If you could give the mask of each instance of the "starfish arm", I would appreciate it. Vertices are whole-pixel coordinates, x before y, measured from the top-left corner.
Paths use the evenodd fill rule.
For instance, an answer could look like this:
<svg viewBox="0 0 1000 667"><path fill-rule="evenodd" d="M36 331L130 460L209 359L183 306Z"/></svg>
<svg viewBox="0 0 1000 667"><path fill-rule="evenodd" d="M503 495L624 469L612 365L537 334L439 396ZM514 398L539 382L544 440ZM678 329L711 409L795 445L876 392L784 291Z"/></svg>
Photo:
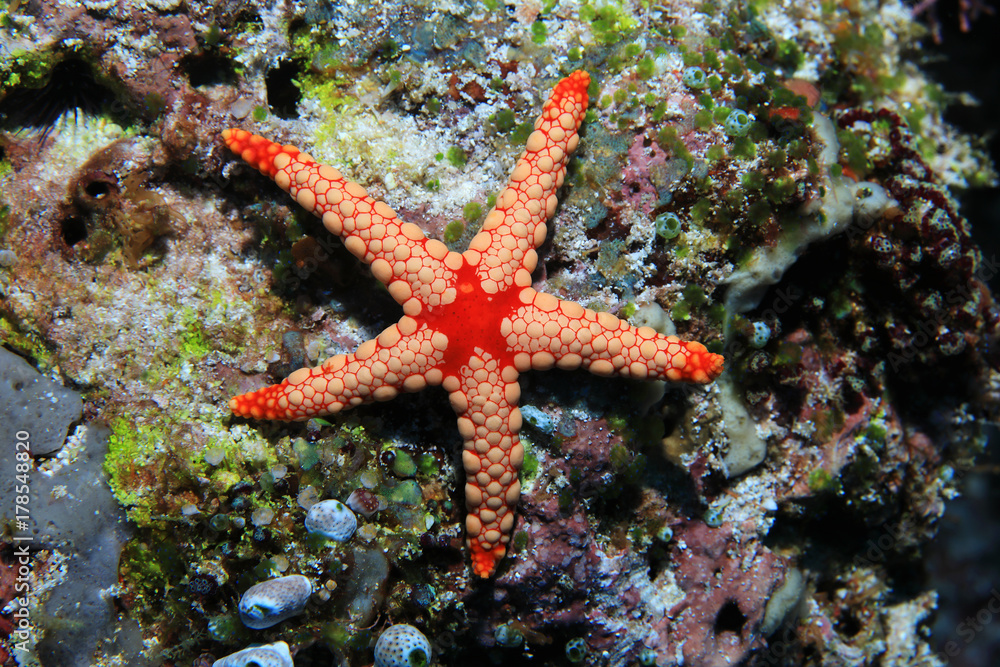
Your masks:
<svg viewBox="0 0 1000 667"><path fill-rule="evenodd" d="M444 374L437 368L443 358L446 341L443 335L429 328L418 329L413 319L405 316L400 322L387 328L377 338L364 342L355 353L330 357L321 366L302 368L292 373L281 383L235 397L228 403L236 416L289 421L302 421L313 417L333 414L360 404L393 399L400 391L419 391L429 384L440 384Z"/></svg>
<svg viewBox="0 0 1000 667"><path fill-rule="evenodd" d="M617 374L626 377L707 383L722 373L724 360L722 355L709 352L702 343L682 341L674 336L664 336L649 327L635 327L609 313L590 310L578 304L527 288L520 295L523 306L502 324L501 332L514 355L515 365L520 372L530 369L542 370L556 366L566 369L583 367L596 374L606 376Z"/></svg>
<svg viewBox="0 0 1000 667"><path fill-rule="evenodd" d="M340 236L347 250L370 266L373 275L382 282L408 315L419 315L423 305L433 306L454 301L453 275L462 264L462 255L449 251L442 242L427 238L417 225L402 222L388 205L370 197L363 186L345 179L335 168L315 162L311 156L290 145L282 146L241 129L223 130L223 139L228 147L294 197L299 204L322 219L324 225L331 233Z"/></svg>
<svg viewBox="0 0 1000 667"><path fill-rule="evenodd" d="M525 452L517 437L523 421L517 406L520 395L516 369L484 354L471 359L458 375L447 378L444 383L452 405L458 415L458 426L464 441L462 460L466 474L467 542L472 554L473 572L484 578L491 576L501 558L505 555L514 523L515 509L520 496L519 472Z"/></svg>
<svg viewBox="0 0 1000 667"><path fill-rule="evenodd" d="M590 77L586 72L576 71L556 85L530 135L524 152L516 163L507 186L498 195L496 205L485 218L481 232L474 237L464 255L469 264L475 266L484 290L491 295L514 285L530 286L530 275L538 261L535 250L544 240L547 232L546 221L554 214L557 203L556 192L563 182L569 156L576 148L579 138L577 133L587 108Z"/></svg>

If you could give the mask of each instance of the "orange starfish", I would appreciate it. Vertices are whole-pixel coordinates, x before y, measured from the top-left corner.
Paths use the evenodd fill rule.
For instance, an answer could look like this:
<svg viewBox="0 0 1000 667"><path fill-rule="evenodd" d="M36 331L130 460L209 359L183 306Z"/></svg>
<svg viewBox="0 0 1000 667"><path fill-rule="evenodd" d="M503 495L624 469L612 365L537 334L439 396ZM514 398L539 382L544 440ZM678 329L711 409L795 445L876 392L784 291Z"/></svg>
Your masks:
<svg viewBox="0 0 1000 667"><path fill-rule="evenodd" d="M343 410L363 403L388 400L401 391L418 391L429 385L442 385L448 392L464 442L463 462L466 474L467 534L475 574L491 577L509 542L520 492L518 474L525 453L517 435L521 427L518 375L529 370L583 367L598 375L708 382L722 372L723 358L696 342L687 343L645 327L635 328L609 313L596 312L531 288L531 274L537 263L536 250L546 236L546 220L554 214L569 155L578 146L578 131L588 104L589 74L578 70L557 83L498 201L464 254L451 251L440 241L427 238L415 224L401 222L389 206L368 196L364 188L291 146L281 146L241 129L225 129L222 137L229 147L319 217L330 232L340 236L348 250L365 262L403 309L404 317L351 354L334 356L318 367L297 370L280 384L232 398L229 405L236 415L260 419L302 420Z"/></svg>

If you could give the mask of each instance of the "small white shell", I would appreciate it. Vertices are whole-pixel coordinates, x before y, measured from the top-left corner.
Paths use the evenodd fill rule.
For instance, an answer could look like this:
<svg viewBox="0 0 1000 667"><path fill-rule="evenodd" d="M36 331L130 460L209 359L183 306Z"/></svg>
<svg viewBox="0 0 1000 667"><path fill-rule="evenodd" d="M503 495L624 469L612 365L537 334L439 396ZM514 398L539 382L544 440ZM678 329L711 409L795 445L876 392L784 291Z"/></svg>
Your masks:
<svg viewBox="0 0 1000 667"><path fill-rule="evenodd" d="M288 644L282 641L271 644L252 646L233 653L215 661L212 667L294 667Z"/></svg>
<svg viewBox="0 0 1000 667"><path fill-rule="evenodd" d="M312 592L312 585L309 579L301 575L290 575L261 582L253 586L244 593L240 601L239 610L241 619L246 626L253 629L267 628L302 612Z"/></svg>
<svg viewBox="0 0 1000 667"><path fill-rule="evenodd" d="M357 520L355 514L345 505L337 500L331 499L318 502L310 508L305 519L305 527L309 532L321 534L329 539L341 542L348 540L354 533L357 527Z"/></svg>
<svg viewBox="0 0 1000 667"><path fill-rule="evenodd" d="M431 646L426 636L412 625L404 624L397 624L386 629L381 635L377 641L375 649L375 667L417 667L430 664L431 655Z"/></svg>

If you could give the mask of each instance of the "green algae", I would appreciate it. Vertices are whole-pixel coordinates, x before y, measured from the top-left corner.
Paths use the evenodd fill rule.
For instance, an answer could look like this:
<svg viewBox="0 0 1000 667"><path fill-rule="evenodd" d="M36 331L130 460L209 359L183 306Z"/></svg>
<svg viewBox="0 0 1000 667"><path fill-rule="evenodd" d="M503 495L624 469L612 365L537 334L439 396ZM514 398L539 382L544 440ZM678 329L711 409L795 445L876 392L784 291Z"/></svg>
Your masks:
<svg viewBox="0 0 1000 667"><path fill-rule="evenodd" d="M821 468L810 472L807 482L811 491L815 493L821 493L833 490L837 487L837 481L831 476L829 472Z"/></svg>
<svg viewBox="0 0 1000 667"><path fill-rule="evenodd" d="M31 359L41 372L46 372L55 367L59 362L56 352L52 348L51 343L37 330L26 327L24 322L18 320L4 308L0 307L0 343L21 355Z"/></svg>

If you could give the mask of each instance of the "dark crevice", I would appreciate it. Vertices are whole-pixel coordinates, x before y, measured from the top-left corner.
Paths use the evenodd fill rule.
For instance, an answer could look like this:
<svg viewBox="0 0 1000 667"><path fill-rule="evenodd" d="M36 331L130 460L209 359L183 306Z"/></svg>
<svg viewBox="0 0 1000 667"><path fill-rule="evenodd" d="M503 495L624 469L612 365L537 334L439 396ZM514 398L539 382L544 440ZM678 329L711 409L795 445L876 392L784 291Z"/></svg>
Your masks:
<svg viewBox="0 0 1000 667"><path fill-rule="evenodd" d="M732 632L738 635L740 634L747 620L746 616L741 612L736 602L729 599L717 613L714 629L716 635L725 632Z"/></svg>
<svg viewBox="0 0 1000 667"><path fill-rule="evenodd" d="M272 112L281 118L289 119L298 118L298 105L301 100L301 92L294 82L301 72L301 65L296 61L284 60L276 68L269 70L265 77L268 104Z"/></svg>
<svg viewBox="0 0 1000 667"><path fill-rule="evenodd" d="M85 223L80 217L72 216L63 219L60 223L60 229L63 240L67 246L71 247L87 238L87 231Z"/></svg>
<svg viewBox="0 0 1000 667"><path fill-rule="evenodd" d="M234 64L230 59L214 54L205 53L184 57L180 63L192 87L219 85L236 86L238 78Z"/></svg>

